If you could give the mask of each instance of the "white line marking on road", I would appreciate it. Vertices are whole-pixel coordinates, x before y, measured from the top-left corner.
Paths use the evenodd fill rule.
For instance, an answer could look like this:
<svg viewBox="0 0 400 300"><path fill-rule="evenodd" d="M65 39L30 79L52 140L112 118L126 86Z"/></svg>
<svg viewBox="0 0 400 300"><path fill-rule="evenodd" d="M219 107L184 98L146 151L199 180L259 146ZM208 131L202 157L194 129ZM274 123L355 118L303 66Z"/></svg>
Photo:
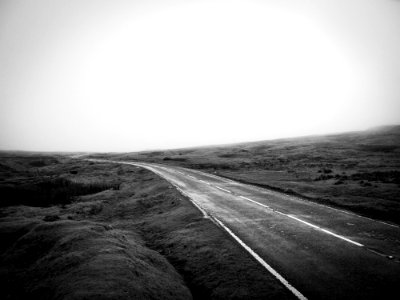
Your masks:
<svg viewBox="0 0 400 300"><path fill-rule="evenodd" d="M253 200L244 196L239 196L239 197L248 201L252 202L261 206L269 209L272 210L269 206L263 204Z"/></svg>
<svg viewBox="0 0 400 300"><path fill-rule="evenodd" d="M224 182L230 183L234 183L236 184L237 182L227 178L211 174L206 172L202 172L197 170L191 169L186 169L188 170L195 173L199 174L203 176L210 177L217 179Z"/></svg>
<svg viewBox="0 0 400 300"><path fill-rule="evenodd" d="M271 192L278 194L283 194L289 198L290 198L302 201L306 201L311 202L319 206L326 207L326 208L342 212L343 213L361 218L367 219L376 222L390 226L396 228L400 228L400 226L398 225L379 220L360 215L359 215L355 213L344 210L312 201L302 198L287 194L282 192L278 192L269 188L262 188L251 184L247 184L236 181L230 179L205 172L200 171L196 170L190 170L204 176L208 176L212 177L221 181L247 186L250 186L262 192L268 191Z"/></svg>
<svg viewBox="0 0 400 300"><path fill-rule="evenodd" d="M357 217L362 219L366 219L383 224L396 228L400 228L400 226L383 221L360 215L359 215L355 213L351 212L341 209L319 203L312 201L304 199L287 194L284 194L289 198L291 198L297 200L304 201L308 201L320 206L337 211L341 212L345 214ZM260 191L262 191L261 187L260 189L259 187ZM279 192L275 192L274 190L274 192L279 194Z"/></svg>
<svg viewBox="0 0 400 300"><path fill-rule="evenodd" d="M351 240L345 237L334 233L330 231L315 225L308 222L302 220L292 215L286 215L289 217L305 224L309 226L322 231L326 233L353 244L358 246L360 247L364 247L364 245L357 242Z"/></svg>
<svg viewBox="0 0 400 300"><path fill-rule="evenodd" d="M199 179L199 181L208 185L212 185L210 183L203 180Z"/></svg>
<svg viewBox="0 0 400 300"><path fill-rule="evenodd" d="M216 221L218 225L219 225L235 239L245 250L249 253L265 268L272 274L290 291L299 299L302 300L307 300L307 298L303 295L295 288L284 278L274 269L267 263L256 253L237 236L227 227L218 219L212 216L211 218Z"/></svg>
<svg viewBox="0 0 400 300"><path fill-rule="evenodd" d="M187 169L204 176L208 176L213 177L222 181L234 183L252 187L262 192L269 191L278 194L285 194L288 198L297 199L303 201L307 201L311 202L311 201L291 195L286 194L281 192L277 192L273 190L267 188L263 188L257 187L253 185L245 184L223 177L218 176L208 173L195 170ZM326 205L316 202L312 202L317 205L321 206L347 214L366 219L393 227L400 228L400 226L398 225L375 219L360 215L347 211ZM119 161L100 159L94 159L88 158L87 161L91 161L95 162L106 163L127 164L136 166L145 167L145 165L139 163L135 163L124 161ZM186 174L176 171L183 175ZM211 183L206 183L209 185Z"/></svg>
<svg viewBox="0 0 400 300"><path fill-rule="evenodd" d="M270 210L274 212L285 216L298 221L311 227L338 238L353 244L360 247L364 247L364 245L337 234L318 226L302 220L292 215L283 213L279 211L273 209L268 206L243 196L238 196L241 198L254 203ZM96 159L88 159L89 161L106 162L118 163L134 165L143 167L153 171L155 173L166 179L164 176L155 170L151 167L145 165L134 163L119 161L111 161ZM217 188L226 192L231 193L232 192L222 188L215 186ZM207 218L207 215L204 210L199 207L195 204L203 213ZM372 220L389 225L395 227L397 226L393 225L372 219ZM195 179L192 175L187 175L192 178ZM179 190L181 189L176 186ZM358 217L359 215L354 214ZM364 216L359 216L362 217Z"/></svg>
<svg viewBox="0 0 400 300"><path fill-rule="evenodd" d="M309 226L313 228L321 231L328 234L353 244L360 247L364 247L364 245L349 239L343 236L334 233L328 230L318 226L302 220L292 215L283 213L279 211L272 209L268 206L243 196L238 196L241 198L251 202L268 209L284 216L291 218Z"/></svg>
<svg viewBox="0 0 400 300"><path fill-rule="evenodd" d="M228 193L233 193L230 191L225 189L218 186L214 186L218 189L219 189Z"/></svg>

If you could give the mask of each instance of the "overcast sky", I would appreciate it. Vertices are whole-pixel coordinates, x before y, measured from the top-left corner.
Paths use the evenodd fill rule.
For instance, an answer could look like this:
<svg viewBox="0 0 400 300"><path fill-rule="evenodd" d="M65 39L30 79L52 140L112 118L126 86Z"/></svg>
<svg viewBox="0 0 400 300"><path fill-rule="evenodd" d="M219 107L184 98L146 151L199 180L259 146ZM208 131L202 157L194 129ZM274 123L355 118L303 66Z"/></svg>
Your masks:
<svg viewBox="0 0 400 300"><path fill-rule="evenodd" d="M390 0L256 0L230 1L126 0L0 0L0 149L84 151L131 151L250 141L302 135L358 130L380 125L400 123L400 1Z"/></svg>

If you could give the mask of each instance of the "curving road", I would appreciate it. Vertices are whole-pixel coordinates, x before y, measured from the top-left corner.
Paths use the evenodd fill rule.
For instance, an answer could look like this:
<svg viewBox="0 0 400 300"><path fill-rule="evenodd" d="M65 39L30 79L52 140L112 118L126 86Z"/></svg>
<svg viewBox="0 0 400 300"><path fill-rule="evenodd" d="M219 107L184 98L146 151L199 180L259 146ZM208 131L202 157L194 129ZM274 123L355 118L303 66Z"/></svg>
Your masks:
<svg viewBox="0 0 400 300"><path fill-rule="evenodd" d="M299 299L398 299L400 292L400 228L396 225L370 219L348 212L304 200L281 193L244 184L195 170L172 166L155 164L117 161L106 161L115 163L139 166L150 170L163 177L175 186L184 194L208 217L225 230ZM104 162L106 160L91 160Z"/></svg>

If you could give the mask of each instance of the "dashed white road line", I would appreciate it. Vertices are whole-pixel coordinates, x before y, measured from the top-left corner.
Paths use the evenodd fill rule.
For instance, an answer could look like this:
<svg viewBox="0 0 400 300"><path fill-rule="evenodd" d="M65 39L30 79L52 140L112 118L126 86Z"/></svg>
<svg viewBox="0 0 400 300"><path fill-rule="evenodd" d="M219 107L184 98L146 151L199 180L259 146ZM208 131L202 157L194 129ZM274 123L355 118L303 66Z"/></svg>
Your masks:
<svg viewBox="0 0 400 300"><path fill-rule="evenodd" d="M325 229L318 226L302 220L292 215L287 214L288 217L303 223L309 226L324 232L331 235L348 242L360 247L364 247L364 245L349 239L345 237L334 233L330 231Z"/></svg>
<svg viewBox="0 0 400 300"><path fill-rule="evenodd" d="M272 210L269 206L258 202L244 196L238 196L241 198L254 203L261 206L266 208Z"/></svg>
<svg viewBox="0 0 400 300"><path fill-rule="evenodd" d="M218 186L214 186L218 189L219 189L228 193L233 193L230 191L225 189Z"/></svg>
<svg viewBox="0 0 400 300"><path fill-rule="evenodd" d="M400 228L400 226L395 224L389 223L384 221L371 218L341 209L337 208L327 205L319 203L313 201L312 203L326 208L342 212L343 213L361 218L370 220L374 222L376 222L387 225L388 226L396 228ZM203 172L196 170L190 170L193 172L200 174L200 175L212 177L221 181L226 182L238 184L242 184L247 185L227 178L204 172ZM268 191L271 192L278 194L283 194L289 198L290 198L303 201L309 201L310 203L310 200L305 199L293 196L282 192L278 192L270 189L268 188L261 188L251 184L246 184L262 192Z"/></svg>
<svg viewBox="0 0 400 300"><path fill-rule="evenodd" d="M268 206L243 196L238 196L241 198L251 202L275 212L295 220L309 226L313 228L321 231L325 233L353 244L360 247L364 247L364 245L347 238L341 235L339 235L335 233L323 228L308 222L302 220L292 215L283 213L279 211L272 209Z"/></svg>
<svg viewBox="0 0 400 300"><path fill-rule="evenodd" d="M396 228L400 228L400 226L394 224L379 220L374 219L347 211L326 205L317 202L313 202L314 204L328 208L334 210L350 215L380 223L392 227ZM121 164L129 164L138 166L145 167L145 165L139 163L135 163L120 161L109 160L99 159L90 159L89 157L88 161L101 162L107 162ZM237 184L237 182L226 178L214 175L209 173L205 173L197 170L190 170L193 172L203 175L209 176L218 179L222 181L229 182ZM294 199L299 199L299 198L283 193L288 197ZM264 189L253 186L255 188L263 192L266 190ZM188 176L193 179L197 179L189 174ZM179 171L175 171L178 173L185 175L185 174ZM265 189L271 192L276 192L269 189ZM209 182L204 181L206 184L211 185ZM303 201L305 199L300 199ZM268 208L270 207L264 206ZM231 193L230 191L227 192ZM279 213L278 211L275 212Z"/></svg>
<svg viewBox="0 0 400 300"><path fill-rule="evenodd" d="M199 179L200 182L210 185L210 183L203 180Z"/></svg>
<svg viewBox="0 0 400 300"><path fill-rule="evenodd" d="M331 235L335 237L343 240L360 247L364 247L364 245L347 238L343 236L330 231L321 227L308 222L300 219L292 215L283 213L277 210L275 210L271 208L267 205L261 203L244 196L238 196L241 198L251 202L268 209L277 213L295 220L327 234ZM228 190L215 185L214 187L218 189L226 192L232 194L232 192ZM200 182L207 183L206 181L199 179L198 179ZM187 175L193 179L197 179L191 175Z"/></svg>

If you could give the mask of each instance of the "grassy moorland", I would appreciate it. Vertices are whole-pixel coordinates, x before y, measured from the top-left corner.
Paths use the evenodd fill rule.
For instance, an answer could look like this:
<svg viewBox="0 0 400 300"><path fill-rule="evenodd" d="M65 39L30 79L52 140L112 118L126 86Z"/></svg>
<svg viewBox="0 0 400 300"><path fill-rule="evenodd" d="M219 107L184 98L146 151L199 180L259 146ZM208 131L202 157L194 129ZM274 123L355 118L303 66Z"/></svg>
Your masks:
<svg viewBox="0 0 400 300"><path fill-rule="evenodd" d="M282 286L241 248L209 220L203 218L200 212L170 184L148 171L130 166L95 163L54 154L7 153L1 152L0 157L0 265L1 299L251 299L286 299L292 297Z"/></svg>
<svg viewBox="0 0 400 300"><path fill-rule="evenodd" d="M400 126L387 126L360 132L354 132L323 136L315 136L218 146L175 150L103 155L98 156L115 158L125 160L136 160L169 164L192 168L214 173L243 182L274 189L290 194L299 196L309 200L342 208L367 216L400 224Z"/></svg>

